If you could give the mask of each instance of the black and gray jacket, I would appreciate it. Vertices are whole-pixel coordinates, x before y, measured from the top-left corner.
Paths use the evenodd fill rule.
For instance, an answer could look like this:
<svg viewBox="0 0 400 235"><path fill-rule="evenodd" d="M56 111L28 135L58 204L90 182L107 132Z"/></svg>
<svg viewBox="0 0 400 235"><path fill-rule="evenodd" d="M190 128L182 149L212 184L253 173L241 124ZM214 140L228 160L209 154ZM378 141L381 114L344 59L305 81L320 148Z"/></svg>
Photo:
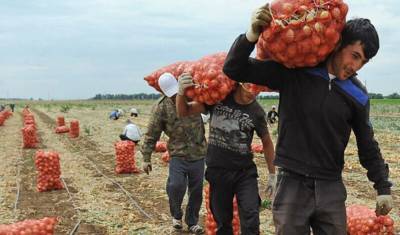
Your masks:
<svg viewBox="0 0 400 235"><path fill-rule="evenodd" d="M363 167L367 169L367 175L370 181L374 182L374 187L380 194L390 194L391 183L388 179L389 170L382 157L378 144L374 138L374 133L369 118L369 99L365 89L356 77L352 77L346 80L330 79L325 64L310 68L289 69L280 64L273 61L260 61L249 57L254 48L255 44L248 41L244 35L240 35L231 47L224 65L224 73L235 81L248 82L267 86L272 89L279 90L280 95L279 106L279 134L276 149L275 165L306 176L320 179L335 180L340 179L344 164L344 152L350 138L351 130L355 133L357 142L359 159Z"/></svg>

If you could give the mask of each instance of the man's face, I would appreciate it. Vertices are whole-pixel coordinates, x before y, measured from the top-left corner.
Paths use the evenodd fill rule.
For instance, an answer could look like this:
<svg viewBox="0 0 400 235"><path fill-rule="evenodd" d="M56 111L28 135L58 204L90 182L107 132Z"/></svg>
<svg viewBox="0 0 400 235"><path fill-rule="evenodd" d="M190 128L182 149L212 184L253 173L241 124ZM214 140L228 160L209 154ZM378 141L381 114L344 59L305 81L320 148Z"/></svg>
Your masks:
<svg viewBox="0 0 400 235"><path fill-rule="evenodd" d="M251 83L242 83L241 86L243 88L242 91L242 98L249 102L250 102L256 99L256 98L259 93L258 91L252 91L251 87Z"/></svg>
<svg viewBox="0 0 400 235"><path fill-rule="evenodd" d="M368 61L365 56L363 51L363 47L360 41L354 43L343 48L339 51L335 53L332 62L333 76L334 75L341 80L345 80L354 74L364 66Z"/></svg>

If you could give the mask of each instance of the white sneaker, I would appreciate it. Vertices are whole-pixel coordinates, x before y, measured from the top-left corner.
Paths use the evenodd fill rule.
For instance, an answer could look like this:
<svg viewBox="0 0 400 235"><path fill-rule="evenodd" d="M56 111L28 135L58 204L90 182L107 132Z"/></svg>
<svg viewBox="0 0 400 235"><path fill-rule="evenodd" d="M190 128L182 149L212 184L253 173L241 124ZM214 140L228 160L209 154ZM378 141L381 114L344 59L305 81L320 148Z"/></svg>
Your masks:
<svg viewBox="0 0 400 235"><path fill-rule="evenodd" d="M173 218L172 223L174 229L179 229L179 230L183 228L182 224L182 220L180 218L180 220Z"/></svg>
<svg viewBox="0 0 400 235"><path fill-rule="evenodd" d="M194 225L189 228L189 233L198 235L203 234L204 234L204 229L199 225Z"/></svg>

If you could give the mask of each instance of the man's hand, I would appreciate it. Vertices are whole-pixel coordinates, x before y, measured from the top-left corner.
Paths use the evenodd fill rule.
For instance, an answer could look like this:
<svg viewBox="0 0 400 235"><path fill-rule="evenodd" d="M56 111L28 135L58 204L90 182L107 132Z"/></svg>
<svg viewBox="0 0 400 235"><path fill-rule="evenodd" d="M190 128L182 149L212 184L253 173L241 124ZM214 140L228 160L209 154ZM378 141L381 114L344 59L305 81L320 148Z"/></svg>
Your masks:
<svg viewBox="0 0 400 235"><path fill-rule="evenodd" d="M274 174L269 174L267 185L266 191L267 197L272 198L273 194L274 195L276 187L276 175Z"/></svg>
<svg viewBox="0 0 400 235"><path fill-rule="evenodd" d="M187 88L196 85L193 83L192 76L188 73L182 73L178 78L178 87L179 87L178 91L178 95L179 95L183 96Z"/></svg>
<svg viewBox="0 0 400 235"><path fill-rule="evenodd" d="M246 38L251 42L256 42L258 39L264 27L270 24L271 20L271 15L270 11L269 4L267 4L255 10L252 15L251 20L250 28L249 29L246 33Z"/></svg>
<svg viewBox="0 0 400 235"><path fill-rule="evenodd" d="M142 165L143 170L145 171L147 175L152 171L152 169L151 162L143 162Z"/></svg>
<svg viewBox="0 0 400 235"><path fill-rule="evenodd" d="M391 195L378 195L376 201L376 211L375 211L378 216L381 215L386 215L390 212L393 207L393 200Z"/></svg>

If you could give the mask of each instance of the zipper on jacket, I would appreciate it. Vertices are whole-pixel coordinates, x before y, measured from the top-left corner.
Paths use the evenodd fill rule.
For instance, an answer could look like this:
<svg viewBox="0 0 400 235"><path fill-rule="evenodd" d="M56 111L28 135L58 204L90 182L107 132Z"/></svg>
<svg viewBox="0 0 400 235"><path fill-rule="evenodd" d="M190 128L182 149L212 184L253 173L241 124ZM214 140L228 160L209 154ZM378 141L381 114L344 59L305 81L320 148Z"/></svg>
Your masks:
<svg viewBox="0 0 400 235"><path fill-rule="evenodd" d="M330 92L331 90L332 84L332 80L336 79L334 78L329 78L329 85L328 86Z"/></svg>

